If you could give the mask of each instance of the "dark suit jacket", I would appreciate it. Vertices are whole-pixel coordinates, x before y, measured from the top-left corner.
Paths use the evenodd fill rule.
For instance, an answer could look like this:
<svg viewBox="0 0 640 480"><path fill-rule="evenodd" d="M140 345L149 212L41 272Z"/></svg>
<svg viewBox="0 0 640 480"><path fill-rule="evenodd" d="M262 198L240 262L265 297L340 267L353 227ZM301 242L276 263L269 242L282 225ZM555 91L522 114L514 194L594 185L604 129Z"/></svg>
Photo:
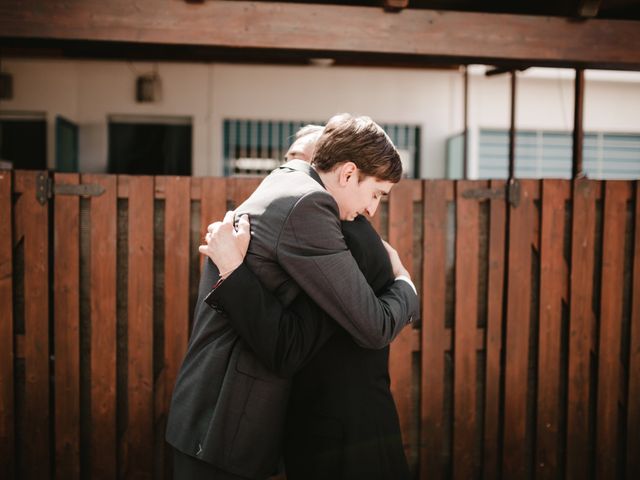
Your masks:
<svg viewBox="0 0 640 480"><path fill-rule="evenodd" d="M285 438L285 461L288 480L339 479L409 479L409 472L403 449L396 408L391 394L388 370L388 347L377 350L361 348L317 306L304 294L300 294L288 309L284 310L278 300L266 290L244 265L233 273L213 294L217 306L224 310L233 326L255 351L260 359L281 374L287 375L295 372L288 411ZM343 230L347 244L366 278L376 293L381 294L394 282L388 256L376 232L362 216L352 222L343 222Z"/></svg>
<svg viewBox="0 0 640 480"><path fill-rule="evenodd" d="M406 282L396 281L378 298L369 286L345 244L340 227L337 205L311 167L303 161L292 161L270 174L247 201L237 209L237 214L250 213L252 237L246 262L261 281L287 307L302 289L360 344L372 348L380 348L388 344L412 318L417 318L419 311L417 295ZM186 355L175 384L167 425L166 439L174 447L229 472L251 478L261 478L272 472L281 453L283 430L290 383L264 367L222 314L211 309L205 301L217 279L217 271L211 262L206 262L202 275L193 328Z"/></svg>

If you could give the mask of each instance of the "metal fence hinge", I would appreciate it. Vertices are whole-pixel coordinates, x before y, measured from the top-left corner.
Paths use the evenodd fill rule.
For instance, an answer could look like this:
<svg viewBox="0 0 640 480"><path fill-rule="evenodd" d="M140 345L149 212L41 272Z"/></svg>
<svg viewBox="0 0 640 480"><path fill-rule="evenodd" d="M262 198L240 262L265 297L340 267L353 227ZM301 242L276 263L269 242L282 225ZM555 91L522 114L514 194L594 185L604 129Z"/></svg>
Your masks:
<svg viewBox="0 0 640 480"><path fill-rule="evenodd" d="M486 200L499 199L507 197L510 205L514 207L518 206L520 202L520 185L518 181L514 179L511 179L508 184L500 188L481 188L468 190L462 193L462 197L467 199Z"/></svg>
<svg viewBox="0 0 640 480"><path fill-rule="evenodd" d="M98 196L102 195L105 191L105 187L98 184L82 184L78 185L72 184L55 184L53 180L45 173L39 173L36 178L36 197L39 203L43 206L54 195Z"/></svg>

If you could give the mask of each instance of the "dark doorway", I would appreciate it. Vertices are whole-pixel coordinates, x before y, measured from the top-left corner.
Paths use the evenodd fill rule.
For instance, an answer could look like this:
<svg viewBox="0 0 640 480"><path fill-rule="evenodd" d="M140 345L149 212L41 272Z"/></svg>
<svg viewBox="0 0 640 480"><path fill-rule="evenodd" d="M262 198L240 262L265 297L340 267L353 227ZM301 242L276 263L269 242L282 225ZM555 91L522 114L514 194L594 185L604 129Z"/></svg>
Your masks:
<svg viewBox="0 0 640 480"><path fill-rule="evenodd" d="M191 175L192 135L192 127L190 119L176 118L149 118L139 119L118 117L110 119L108 130L109 141L108 168L109 173L126 174L165 175Z"/></svg>
<svg viewBox="0 0 640 480"><path fill-rule="evenodd" d="M3 114L0 118L0 160L10 163L14 169L30 169L43 170L47 169L46 148L46 137L47 123L44 114L25 115L19 114Z"/></svg>

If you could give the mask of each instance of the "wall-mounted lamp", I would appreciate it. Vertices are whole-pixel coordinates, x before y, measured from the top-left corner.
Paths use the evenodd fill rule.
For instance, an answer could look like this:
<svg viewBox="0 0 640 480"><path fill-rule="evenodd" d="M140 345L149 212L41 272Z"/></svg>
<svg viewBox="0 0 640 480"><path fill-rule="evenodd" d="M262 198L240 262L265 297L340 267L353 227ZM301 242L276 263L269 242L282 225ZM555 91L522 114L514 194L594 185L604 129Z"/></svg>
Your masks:
<svg viewBox="0 0 640 480"><path fill-rule="evenodd" d="M141 75L136 78L136 98L137 102L149 103L157 101L160 99L161 87L160 77L155 73Z"/></svg>
<svg viewBox="0 0 640 480"><path fill-rule="evenodd" d="M309 58L309 63L314 66L323 67L329 67L335 64L335 59L331 58Z"/></svg>
<svg viewBox="0 0 640 480"><path fill-rule="evenodd" d="M13 79L12 75L8 73L2 72L0 75L0 100L11 100L13 97Z"/></svg>

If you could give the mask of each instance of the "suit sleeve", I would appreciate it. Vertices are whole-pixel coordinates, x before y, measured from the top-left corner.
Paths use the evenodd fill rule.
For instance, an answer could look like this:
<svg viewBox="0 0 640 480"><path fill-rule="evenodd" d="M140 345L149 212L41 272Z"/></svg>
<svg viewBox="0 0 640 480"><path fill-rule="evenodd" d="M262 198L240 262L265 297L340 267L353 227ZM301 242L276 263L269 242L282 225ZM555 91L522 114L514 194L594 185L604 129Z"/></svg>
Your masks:
<svg viewBox="0 0 640 480"><path fill-rule="evenodd" d="M409 284L403 281L395 281L383 295L376 297L346 245L340 226L337 204L327 192L312 192L299 200L290 212L285 222L276 248L277 260L299 286L332 318L349 333L360 346L368 348L382 348L390 343L406 324L419 318L419 306L417 296Z"/></svg>
<svg viewBox="0 0 640 480"><path fill-rule="evenodd" d="M213 308L225 315L231 325L245 341L264 365L273 372L284 377L292 376L312 358L331 336L337 327L333 321L303 293L299 294L292 304L285 309L277 298L267 290L246 265L242 264L224 281L208 295L205 301Z"/></svg>

